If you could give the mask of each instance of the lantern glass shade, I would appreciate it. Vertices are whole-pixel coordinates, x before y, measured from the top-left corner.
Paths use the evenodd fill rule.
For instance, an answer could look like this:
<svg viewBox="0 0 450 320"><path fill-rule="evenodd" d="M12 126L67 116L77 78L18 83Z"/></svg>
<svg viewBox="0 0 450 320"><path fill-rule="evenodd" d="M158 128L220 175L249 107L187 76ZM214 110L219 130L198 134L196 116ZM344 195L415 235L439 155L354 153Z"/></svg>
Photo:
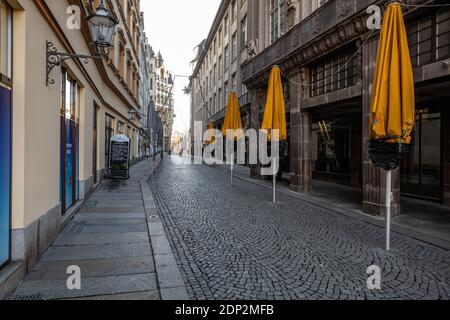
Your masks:
<svg viewBox="0 0 450 320"><path fill-rule="evenodd" d="M104 5L102 1L96 12L88 17L87 18L88 23L95 45L99 47L112 47L112 39L114 34L115 28L118 23L111 15Z"/></svg>

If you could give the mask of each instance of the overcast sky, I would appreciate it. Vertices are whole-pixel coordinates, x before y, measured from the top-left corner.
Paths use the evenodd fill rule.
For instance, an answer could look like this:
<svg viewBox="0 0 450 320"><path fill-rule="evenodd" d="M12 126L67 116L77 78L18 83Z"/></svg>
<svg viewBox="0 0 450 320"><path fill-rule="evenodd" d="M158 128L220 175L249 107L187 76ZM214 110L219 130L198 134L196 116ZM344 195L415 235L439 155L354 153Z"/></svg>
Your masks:
<svg viewBox="0 0 450 320"><path fill-rule="evenodd" d="M141 9L144 13L145 17L145 29L150 43L155 51L160 50L165 61L165 66L175 75L191 75L190 62L194 56L194 47L207 37L210 28L219 6L221 0L143 0L141 3ZM190 109L190 100L188 96L184 95L182 89L190 82L185 78L176 78L174 93L175 97L175 112L176 116L174 130L184 132L189 129Z"/></svg>

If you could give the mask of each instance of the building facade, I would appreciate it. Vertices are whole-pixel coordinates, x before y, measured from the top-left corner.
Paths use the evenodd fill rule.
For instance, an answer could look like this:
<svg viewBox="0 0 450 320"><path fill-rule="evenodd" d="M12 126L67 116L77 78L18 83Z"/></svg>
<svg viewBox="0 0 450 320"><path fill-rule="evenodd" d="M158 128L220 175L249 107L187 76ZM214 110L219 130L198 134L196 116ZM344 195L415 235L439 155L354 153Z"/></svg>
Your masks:
<svg viewBox="0 0 450 320"><path fill-rule="evenodd" d="M153 93L154 97L156 112L158 113L163 125L163 135L164 137L163 152L167 152L170 150L172 133L174 122L174 80L173 76L169 70L165 67L163 58L161 52L158 52L153 58L152 63L154 67L153 77L154 81Z"/></svg>
<svg viewBox="0 0 450 320"><path fill-rule="evenodd" d="M370 17L366 10L370 5L377 5L383 13L387 1L361 0L263 0L248 0L238 3L238 8L246 6L244 35L240 38L247 40L241 55L240 67L237 88L247 88L249 108L241 102L247 128L259 129L263 117L269 73L272 66L277 65L282 69L288 126L288 160L283 165L283 170L290 179L290 185L293 190L304 193L312 192L314 179L353 186L362 200L362 207L365 212L376 215L384 214L386 173L372 164L368 155L369 131L368 127L372 84L380 30L369 30L366 23ZM416 83L417 115L412 152L394 174L394 210L397 215L401 213L400 199L402 195L450 205L450 137L448 94L450 83L450 9L442 5L446 1L414 1L414 6L408 1L402 1ZM227 13L232 11L231 1L223 1L210 33L198 57L191 84L192 121L203 121L206 126L211 120L207 107L211 105L207 82L211 67L209 53L214 46L214 38ZM260 166L252 166L252 177L260 177Z"/></svg>
<svg viewBox="0 0 450 320"><path fill-rule="evenodd" d="M229 92L236 92L240 100L244 117L248 120L249 102L246 87L242 85L241 76L241 67L248 57L247 51L248 39L248 18L247 14L250 1L242 0L226 0L222 1L207 38L198 46L197 54L193 62L193 72L190 83L191 101L191 129L196 121L202 121L204 129L212 122L218 129L223 122Z"/></svg>
<svg viewBox="0 0 450 320"><path fill-rule="evenodd" d="M113 41L114 47L104 59L91 59L86 65L84 59L69 59L47 72L48 63L46 46L64 53L94 55L91 34L84 18L96 9L100 1L66 0L53 1L45 0L0 0L0 7L0 120L1 141L0 186L1 201L0 212L0 273L15 272L15 276L7 279L17 279L32 267L53 240L61 228L101 179L108 160L109 142L112 136L119 133L127 135L131 141L131 157L136 160L144 154L142 143L145 135L145 126L139 117L130 117L130 113L145 114L148 100L141 88L145 81L145 68L141 69L143 26L138 0L106 0L105 4L114 17L119 21ZM4 294L4 284L0 282L0 299ZM78 10L82 16L77 17Z"/></svg>

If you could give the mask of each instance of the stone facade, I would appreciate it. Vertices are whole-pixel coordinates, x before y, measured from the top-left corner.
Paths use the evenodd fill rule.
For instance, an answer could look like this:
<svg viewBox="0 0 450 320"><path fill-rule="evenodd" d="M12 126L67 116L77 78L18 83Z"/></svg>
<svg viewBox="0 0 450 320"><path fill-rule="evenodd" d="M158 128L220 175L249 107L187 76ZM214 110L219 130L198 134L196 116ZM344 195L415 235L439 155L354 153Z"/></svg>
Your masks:
<svg viewBox="0 0 450 320"><path fill-rule="evenodd" d="M285 22L279 37L273 40L270 15L272 11L266 1L249 1L249 43L253 44L252 57L242 65L242 83L247 86L251 96L251 127L258 128L260 124L269 72L272 66L277 65L282 69L289 125L290 167L284 169L291 177L292 190L309 193L314 179L324 179L354 186L361 190L364 211L376 215L384 215L385 193L384 189L386 173L372 164L368 156L368 124L370 109L372 83L378 44L379 32L367 30L366 23L368 16L366 9L371 5L380 5L381 9L387 1L353 0L332 0L324 2L320 8L312 6L317 1L282 1ZM439 110L431 114L440 125L442 133L440 149L437 144L418 146L422 153L432 149L434 159L444 158L440 164L426 156L421 165L424 185L414 186L409 181L417 169L418 163L398 170L393 175L394 204L394 214L400 214L400 193L410 193L408 188L413 186L413 192L421 193L419 197L439 199L443 204L448 204L449 194L448 137L450 128L446 123L449 105L445 103L446 93L438 91L440 87L449 84L450 74L445 54L440 54L429 62L416 64L414 71L417 88L417 103L418 113L430 114L428 107L434 106ZM422 8L404 7L405 17L410 37L414 42L413 30L420 18L432 13ZM333 141L331 156L329 150L329 143L319 143L334 131L344 136L341 141ZM334 82L318 81L321 72L331 78L331 69L341 77ZM437 9L438 21L445 19L447 13L446 9ZM318 170L320 153L325 154L322 169ZM426 186L426 179L435 179L433 186ZM252 175L258 177L258 166L252 169ZM345 148L341 159L337 159L339 150ZM411 46L412 58L418 56ZM345 85L340 83L345 76ZM417 5L424 1L413 1ZM407 185L402 191L401 184ZM410 163L419 160L409 159Z"/></svg>
<svg viewBox="0 0 450 320"><path fill-rule="evenodd" d="M163 58L161 53L159 51L158 54L151 56L151 65L153 65L152 72L152 79L154 79L154 85L152 89L152 95L154 99L156 111L159 115L163 124L164 146L164 152L168 152L170 149L170 143L173 130L174 120L174 78L170 71L165 67Z"/></svg>
<svg viewBox="0 0 450 320"><path fill-rule="evenodd" d="M236 0L223 0L207 37L198 47L197 55L193 61L193 72L190 85L191 99L191 128L194 128L194 121L201 121L205 128L212 122L219 129L225 116L225 111L228 99L228 94L233 91L239 96L244 118L248 114L249 98L247 88L242 85L241 66L248 58L248 49L250 45L248 41L248 9L250 1Z"/></svg>

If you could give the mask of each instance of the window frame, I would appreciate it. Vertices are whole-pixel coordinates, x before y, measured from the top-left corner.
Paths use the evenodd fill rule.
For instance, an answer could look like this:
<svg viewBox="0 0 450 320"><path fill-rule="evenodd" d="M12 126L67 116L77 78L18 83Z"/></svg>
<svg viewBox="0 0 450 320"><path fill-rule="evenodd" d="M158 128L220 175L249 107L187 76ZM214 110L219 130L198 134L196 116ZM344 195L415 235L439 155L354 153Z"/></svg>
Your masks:
<svg viewBox="0 0 450 320"><path fill-rule="evenodd" d="M7 13L7 27L6 36L7 38L5 47L7 52L6 55L6 69L7 74L1 72L1 65L0 68L0 82L8 87L12 87L13 81L12 83L13 75L13 9L6 0L0 0L1 3L5 6ZM1 48L1 43L0 46L0 56L2 55ZM0 39L1 42L1 36Z"/></svg>

